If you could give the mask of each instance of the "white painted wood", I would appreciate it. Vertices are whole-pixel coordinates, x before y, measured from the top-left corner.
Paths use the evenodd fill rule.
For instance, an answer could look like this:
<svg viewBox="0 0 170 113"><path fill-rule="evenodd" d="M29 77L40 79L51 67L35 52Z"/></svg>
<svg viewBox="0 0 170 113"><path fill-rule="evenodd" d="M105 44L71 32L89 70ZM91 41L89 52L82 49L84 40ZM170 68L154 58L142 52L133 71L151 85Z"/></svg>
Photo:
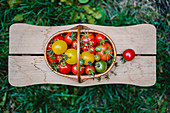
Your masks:
<svg viewBox="0 0 170 113"><path fill-rule="evenodd" d="M124 64L122 64L120 60L120 56L118 56L117 61L119 66L117 67L115 71L116 75L112 74L109 71L110 76L110 80L107 80L102 77L102 79L99 83L96 79L94 80L90 79L82 83L79 83L68 78L60 76L52 72L47 66L44 59L44 56L9 56L9 81L11 85L16 86L24 86L36 84L45 84L49 83L54 84L62 84L76 86L89 86L103 84L113 84L117 83L124 84L131 84L141 86L149 86L153 85L156 81L156 56L136 56L134 60L131 61ZM114 70L114 69L115 68L111 69Z"/></svg>
<svg viewBox="0 0 170 113"><path fill-rule="evenodd" d="M92 29L98 30L103 32L109 36L114 42L116 46L118 54L122 54L123 51L128 48L131 48L135 50L136 54L156 54L156 30L154 26L149 24L143 24L131 26L121 27L103 26L86 24L82 24L80 25L84 25ZM52 27L38 26L19 23L17 24L13 24L10 28L9 49L9 53L12 54L43 54L44 52L44 48L47 40L55 33L62 30L66 30L76 26L81 24L79 24L70 25L64 26L58 26Z"/></svg>

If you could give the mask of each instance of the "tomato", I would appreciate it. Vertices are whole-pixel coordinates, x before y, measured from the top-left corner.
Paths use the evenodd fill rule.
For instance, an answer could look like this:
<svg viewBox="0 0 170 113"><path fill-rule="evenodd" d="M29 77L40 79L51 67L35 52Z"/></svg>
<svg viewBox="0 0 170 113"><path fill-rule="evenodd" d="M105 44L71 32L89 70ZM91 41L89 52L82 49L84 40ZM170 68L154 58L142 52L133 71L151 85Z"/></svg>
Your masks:
<svg viewBox="0 0 170 113"><path fill-rule="evenodd" d="M126 49L123 53L123 58L128 61L131 61L133 58L134 60L135 54L134 50L130 49Z"/></svg>
<svg viewBox="0 0 170 113"><path fill-rule="evenodd" d="M100 55L96 55L94 56L96 61L99 61L100 59Z"/></svg>
<svg viewBox="0 0 170 113"><path fill-rule="evenodd" d="M72 48L77 49L77 40L74 40L72 43L71 49Z"/></svg>
<svg viewBox="0 0 170 113"><path fill-rule="evenodd" d="M67 49L67 43L66 42L62 40L57 40L59 41L55 41L52 45L52 48L53 52L57 55L63 54Z"/></svg>
<svg viewBox="0 0 170 113"><path fill-rule="evenodd" d="M105 36L101 34L97 34L95 38L95 39L98 44L103 44L106 40L105 41Z"/></svg>
<svg viewBox="0 0 170 113"><path fill-rule="evenodd" d="M52 48L52 44L48 44L47 48L50 49Z"/></svg>
<svg viewBox="0 0 170 113"><path fill-rule="evenodd" d="M93 46L89 48L90 53L94 54L95 52L96 54L95 46L94 48Z"/></svg>
<svg viewBox="0 0 170 113"><path fill-rule="evenodd" d="M52 39L55 41L59 40L63 40L63 37L61 36L56 36Z"/></svg>
<svg viewBox="0 0 170 113"><path fill-rule="evenodd" d="M66 62L71 65L78 63L77 62L77 50L75 49L69 49L64 53L69 57L71 57L67 59Z"/></svg>
<svg viewBox="0 0 170 113"><path fill-rule="evenodd" d="M64 74L69 73L70 73L71 69L71 65L70 65L66 63L63 67L61 63L59 63L59 71Z"/></svg>
<svg viewBox="0 0 170 113"><path fill-rule="evenodd" d="M64 60L63 56L59 55L58 54L56 58L58 62L60 62Z"/></svg>
<svg viewBox="0 0 170 113"><path fill-rule="evenodd" d="M91 39L89 42L89 45L95 46L97 43L95 39Z"/></svg>
<svg viewBox="0 0 170 113"><path fill-rule="evenodd" d="M75 64L72 66L72 70L73 74L77 75L77 64ZM80 75L83 74L83 73L85 69L83 68L85 68L82 64L80 67Z"/></svg>
<svg viewBox="0 0 170 113"><path fill-rule="evenodd" d="M100 73L105 72L107 69L107 63L104 61L102 60L95 63L95 70Z"/></svg>
<svg viewBox="0 0 170 113"><path fill-rule="evenodd" d="M80 61L80 65L83 65L84 64L84 60L82 58ZM81 56L80 55L80 57L81 57Z"/></svg>
<svg viewBox="0 0 170 113"><path fill-rule="evenodd" d="M55 57L58 57L54 54L55 55L50 54L48 57L48 61L51 63L57 63L57 58Z"/></svg>
<svg viewBox="0 0 170 113"><path fill-rule="evenodd" d="M75 32L73 33L74 32L70 32L68 33L67 33L64 39L65 42L69 45L71 45L74 40L76 40L76 36L77 37Z"/></svg>
<svg viewBox="0 0 170 113"><path fill-rule="evenodd" d="M95 70L94 66L87 65L85 68L85 73L89 75L94 75L95 74Z"/></svg>
<svg viewBox="0 0 170 113"><path fill-rule="evenodd" d="M88 47L87 46L83 46L82 50L84 51L88 51Z"/></svg>
<svg viewBox="0 0 170 113"><path fill-rule="evenodd" d="M84 51L83 53L82 51L81 57L83 58L80 58L84 60L84 65L89 65L89 62L93 63L94 61L94 54L92 54L88 52Z"/></svg>
<svg viewBox="0 0 170 113"><path fill-rule="evenodd" d="M100 55L101 59L101 60L106 61L110 59L113 55L112 56L113 52L112 47L108 42L105 42L104 45L99 45L97 46L102 48L102 51L98 52L95 53L98 55Z"/></svg>
<svg viewBox="0 0 170 113"><path fill-rule="evenodd" d="M94 39L94 34L90 33L84 33L86 34L82 35L81 40L83 43L87 43L91 40Z"/></svg>

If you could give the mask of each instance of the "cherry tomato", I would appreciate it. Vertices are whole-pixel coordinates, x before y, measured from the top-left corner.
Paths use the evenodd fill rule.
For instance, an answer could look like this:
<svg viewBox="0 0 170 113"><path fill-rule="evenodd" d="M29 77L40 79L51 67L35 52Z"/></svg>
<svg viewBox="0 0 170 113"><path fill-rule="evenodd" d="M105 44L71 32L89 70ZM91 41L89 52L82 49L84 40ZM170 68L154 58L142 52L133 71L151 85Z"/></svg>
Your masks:
<svg viewBox="0 0 170 113"><path fill-rule="evenodd" d="M71 49L72 48L77 49L77 40L74 40L72 43Z"/></svg>
<svg viewBox="0 0 170 113"><path fill-rule="evenodd" d="M123 53L123 58L128 61L131 61L133 58L134 60L135 54L134 50L130 49L126 49Z"/></svg>
<svg viewBox="0 0 170 113"><path fill-rule="evenodd" d="M89 42L89 45L95 46L97 43L95 39L91 39Z"/></svg>
<svg viewBox="0 0 170 113"><path fill-rule="evenodd" d="M55 41L59 40L63 40L63 37L61 36L56 36L52 39Z"/></svg>
<svg viewBox="0 0 170 113"><path fill-rule="evenodd" d="M85 68L85 73L89 75L94 75L95 74L95 70L94 66L87 65Z"/></svg>
<svg viewBox="0 0 170 113"><path fill-rule="evenodd" d="M48 44L47 48L50 49L52 49L52 44Z"/></svg>
<svg viewBox="0 0 170 113"><path fill-rule="evenodd" d="M58 62L62 62L64 60L63 56L59 55L58 54L56 58Z"/></svg>
<svg viewBox="0 0 170 113"><path fill-rule="evenodd" d="M81 57L83 58L79 58L84 60L84 65L89 65L88 61L89 63L89 60L92 64L94 61L94 54L92 54L88 52L84 51L83 53L82 51Z"/></svg>
<svg viewBox="0 0 170 113"><path fill-rule="evenodd" d="M70 73L71 69L71 65L70 65L66 63L66 65L64 66L61 65L61 63L59 63L59 71L64 74L69 73Z"/></svg>
<svg viewBox="0 0 170 113"><path fill-rule="evenodd" d="M84 51L88 51L88 50L87 46L83 46L82 50Z"/></svg>
<svg viewBox="0 0 170 113"><path fill-rule="evenodd" d="M68 32L70 33L67 33L64 39L65 42L69 45L71 45L74 40L76 40L76 36L77 37L75 32L71 33L73 32Z"/></svg>
<svg viewBox="0 0 170 113"><path fill-rule="evenodd" d="M77 62L77 50L75 49L69 49L64 53L69 57L71 57L67 59L66 62L71 65L78 63Z"/></svg>
<svg viewBox="0 0 170 113"><path fill-rule="evenodd" d="M72 70L73 74L77 75L77 64L75 64L72 66ZM83 74L83 73L85 69L83 68L85 68L82 64L80 67L80 75Z"/></svg>
<svg viewBox="0 0 170 113"><path fill-rule="evenodd" d="M58 57L54 54L55 55L50 54L48 57L48 61L51 63L57 63L57 58L55 57Z"/></svg>
<svg viewBox="0 0 170 113"><path fill-rule="evenodd" d="M99 61L100 59L100 55L96 55L94 56L96 61Z"/></svg>
<svg viewBox="0 0 170 113"><path fill-rule="evenodd" d="M97 55L100 55L101 59L102 60L106 61L110 59L112 56L111 56L113 53L112 46L107 42L105 42L104 45L96 45L102 48L103 49L99 52L96 52Z"/></svg>
<svg viewBox="0 0 170 113"><path fill-rule="evenodd" d="M105 41L105 36L101 34L97 34L95 38L96 42L99 44L106 42Z"/></svg>
<svg viewBox="0 0 170 113"><path fill-rule="evenodd" d="M89 48L91 54L92 52L92 54L96 53L95 46L94 48L93 46Z"/></svg>
<svg viewBox="0 0 170 113"><path fill-rule="evenodd" d="M94 34L90 33L84 33L86 34L82 35L81 40L83 43L87 43L91 40L94 39Z"/></svg>
<svg viewBox="0 0 170 113"><path fill-rule="evenodd" d="M67 49L67 43L66 42L62 40L57 40L59 41L55 41L52 45L52 48L53 52L57 55L63 54Z"/></svg>

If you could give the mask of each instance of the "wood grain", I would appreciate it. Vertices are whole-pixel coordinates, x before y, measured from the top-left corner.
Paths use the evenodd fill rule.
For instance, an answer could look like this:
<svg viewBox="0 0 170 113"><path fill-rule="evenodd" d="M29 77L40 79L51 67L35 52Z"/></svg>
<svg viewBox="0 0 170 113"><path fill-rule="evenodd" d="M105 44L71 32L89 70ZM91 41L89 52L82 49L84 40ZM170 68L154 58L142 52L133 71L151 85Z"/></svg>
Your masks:
<svg viewBox="0 0 170 113"><path fill-rule="evenodd" d="M107 34L114 42L116 46L118 54L122 54L123 51L128 48L131 48L135 50L136 54L156 54L156 30L154 26L152 25L147 24L133 25L135 26L120 27L104 26L85 24L78 24L63 26L47 27L43 26L39 26L24 24L19 23L17 24L13 24L10 28L9 49L9 53L12 54L43 54L45 45L50 36L59 31L69 29L78 25L84 25L92 29L98 30L103 32Z"/></svg>
<svg viewBox="0 0 170 113"><path fill-rule="evenodd" d="M62 84L76 86L87 86L103 84L113 84L117 83L124 84L130 84L142 86L149 86L153 85L156 81L156 56L136 56L135 59L130 62L128 62L124 64L122 64L120 60L120 56L118 56L117 61L119 66L118 66L115 71L113 75L109 71L110 77L109 81L104 78L99 82L97 80L93 80L91 79L86 81L82 83L79 83L68 78L57 75L50 70L47 66L44 59L44 56L9 56L9 78L8 78L11 85L16 86L24 86L36 84L45 84L49 83L54 84ZM111 70L114 70L115 66L114 68Z"/></svg>

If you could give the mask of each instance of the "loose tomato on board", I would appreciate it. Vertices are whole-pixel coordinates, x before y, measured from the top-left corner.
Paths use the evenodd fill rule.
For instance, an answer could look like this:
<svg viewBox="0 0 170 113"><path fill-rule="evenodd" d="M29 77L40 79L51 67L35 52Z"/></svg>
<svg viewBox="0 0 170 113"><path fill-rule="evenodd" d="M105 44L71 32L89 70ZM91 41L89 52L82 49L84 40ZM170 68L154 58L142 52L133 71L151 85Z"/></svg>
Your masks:
<svg viewBox="0 0 170 113"><path fill-rule="evenodd" d="M62 40L57 40L59 41L55 41L52 45L52 48L53 52L57 55L63 54L67 49L67 43L66 42Z"/></svg>
<svg viewBox="0 0 170 113"><path fill-rule="evenodd" d="M73 74L77 75L77 64L75 64L72 66L72 70ZM85 68L82 64L80 67L80 75L83 74L85 69L83 68Z"/></svg>
<svg viewBox="0 0 170 113"><path fill-rule="evenodd" d="M63 67L61 63L59 63L59 71L64 74L69 73L70 73L71 69L71 65L70 65L66 63Z"/></svg>
<svg viewBox="0 0 170 113"><path fill-rule="evenodd" d="M89 75L94 75L95 74L95 70L94 66L87 65L85 68L85 73Z"/></svg>
<svg viewBox="0 0 170 113"><path fill-rule="evenodd" d="M55 41L59 40L63 40L63 37L61 36L55 36L53 40Z"/></svg>
<svg viewBox="0 0 170 113"><path fill-rule="evenodd" d="M57 63L57 58L55 57L58 57L54 54L55 55L49 54L51 55L47 55L49 56L47 57L49 62L52 63Z"/></svg>
<svg viewBox="0 0 170 113"><path fill-rule="evenodd" d="M96 52L97 55L100 55L101 59L101 60L105 61L109 60L112 56L113 52L112 47L108 42L105 42L104 45L98 45L96 46L102 50L100 52Z"/></svg>
<svg viewBox="0 0 170 113"><path fill-rule="evenodd" d="M65 42L69 45L71 45L74 40L76 40L76 36L77 37L75 32L70 32L68 33L67 33L64 39Z"/></svg>
<svg viewBox="0 0 170 113"><path fill-rule="evenodd" d="M72 43L71 49L72 48L77 49L77 40L74 40Z"/></svg>
<svg viewBox="0 0 170 113"><path fill-rule="evenodd" d="M134 59L135 55L135 54L134 50L130 49L126 49L123 53L123 58L128 61L130 61Z"/></svg>

